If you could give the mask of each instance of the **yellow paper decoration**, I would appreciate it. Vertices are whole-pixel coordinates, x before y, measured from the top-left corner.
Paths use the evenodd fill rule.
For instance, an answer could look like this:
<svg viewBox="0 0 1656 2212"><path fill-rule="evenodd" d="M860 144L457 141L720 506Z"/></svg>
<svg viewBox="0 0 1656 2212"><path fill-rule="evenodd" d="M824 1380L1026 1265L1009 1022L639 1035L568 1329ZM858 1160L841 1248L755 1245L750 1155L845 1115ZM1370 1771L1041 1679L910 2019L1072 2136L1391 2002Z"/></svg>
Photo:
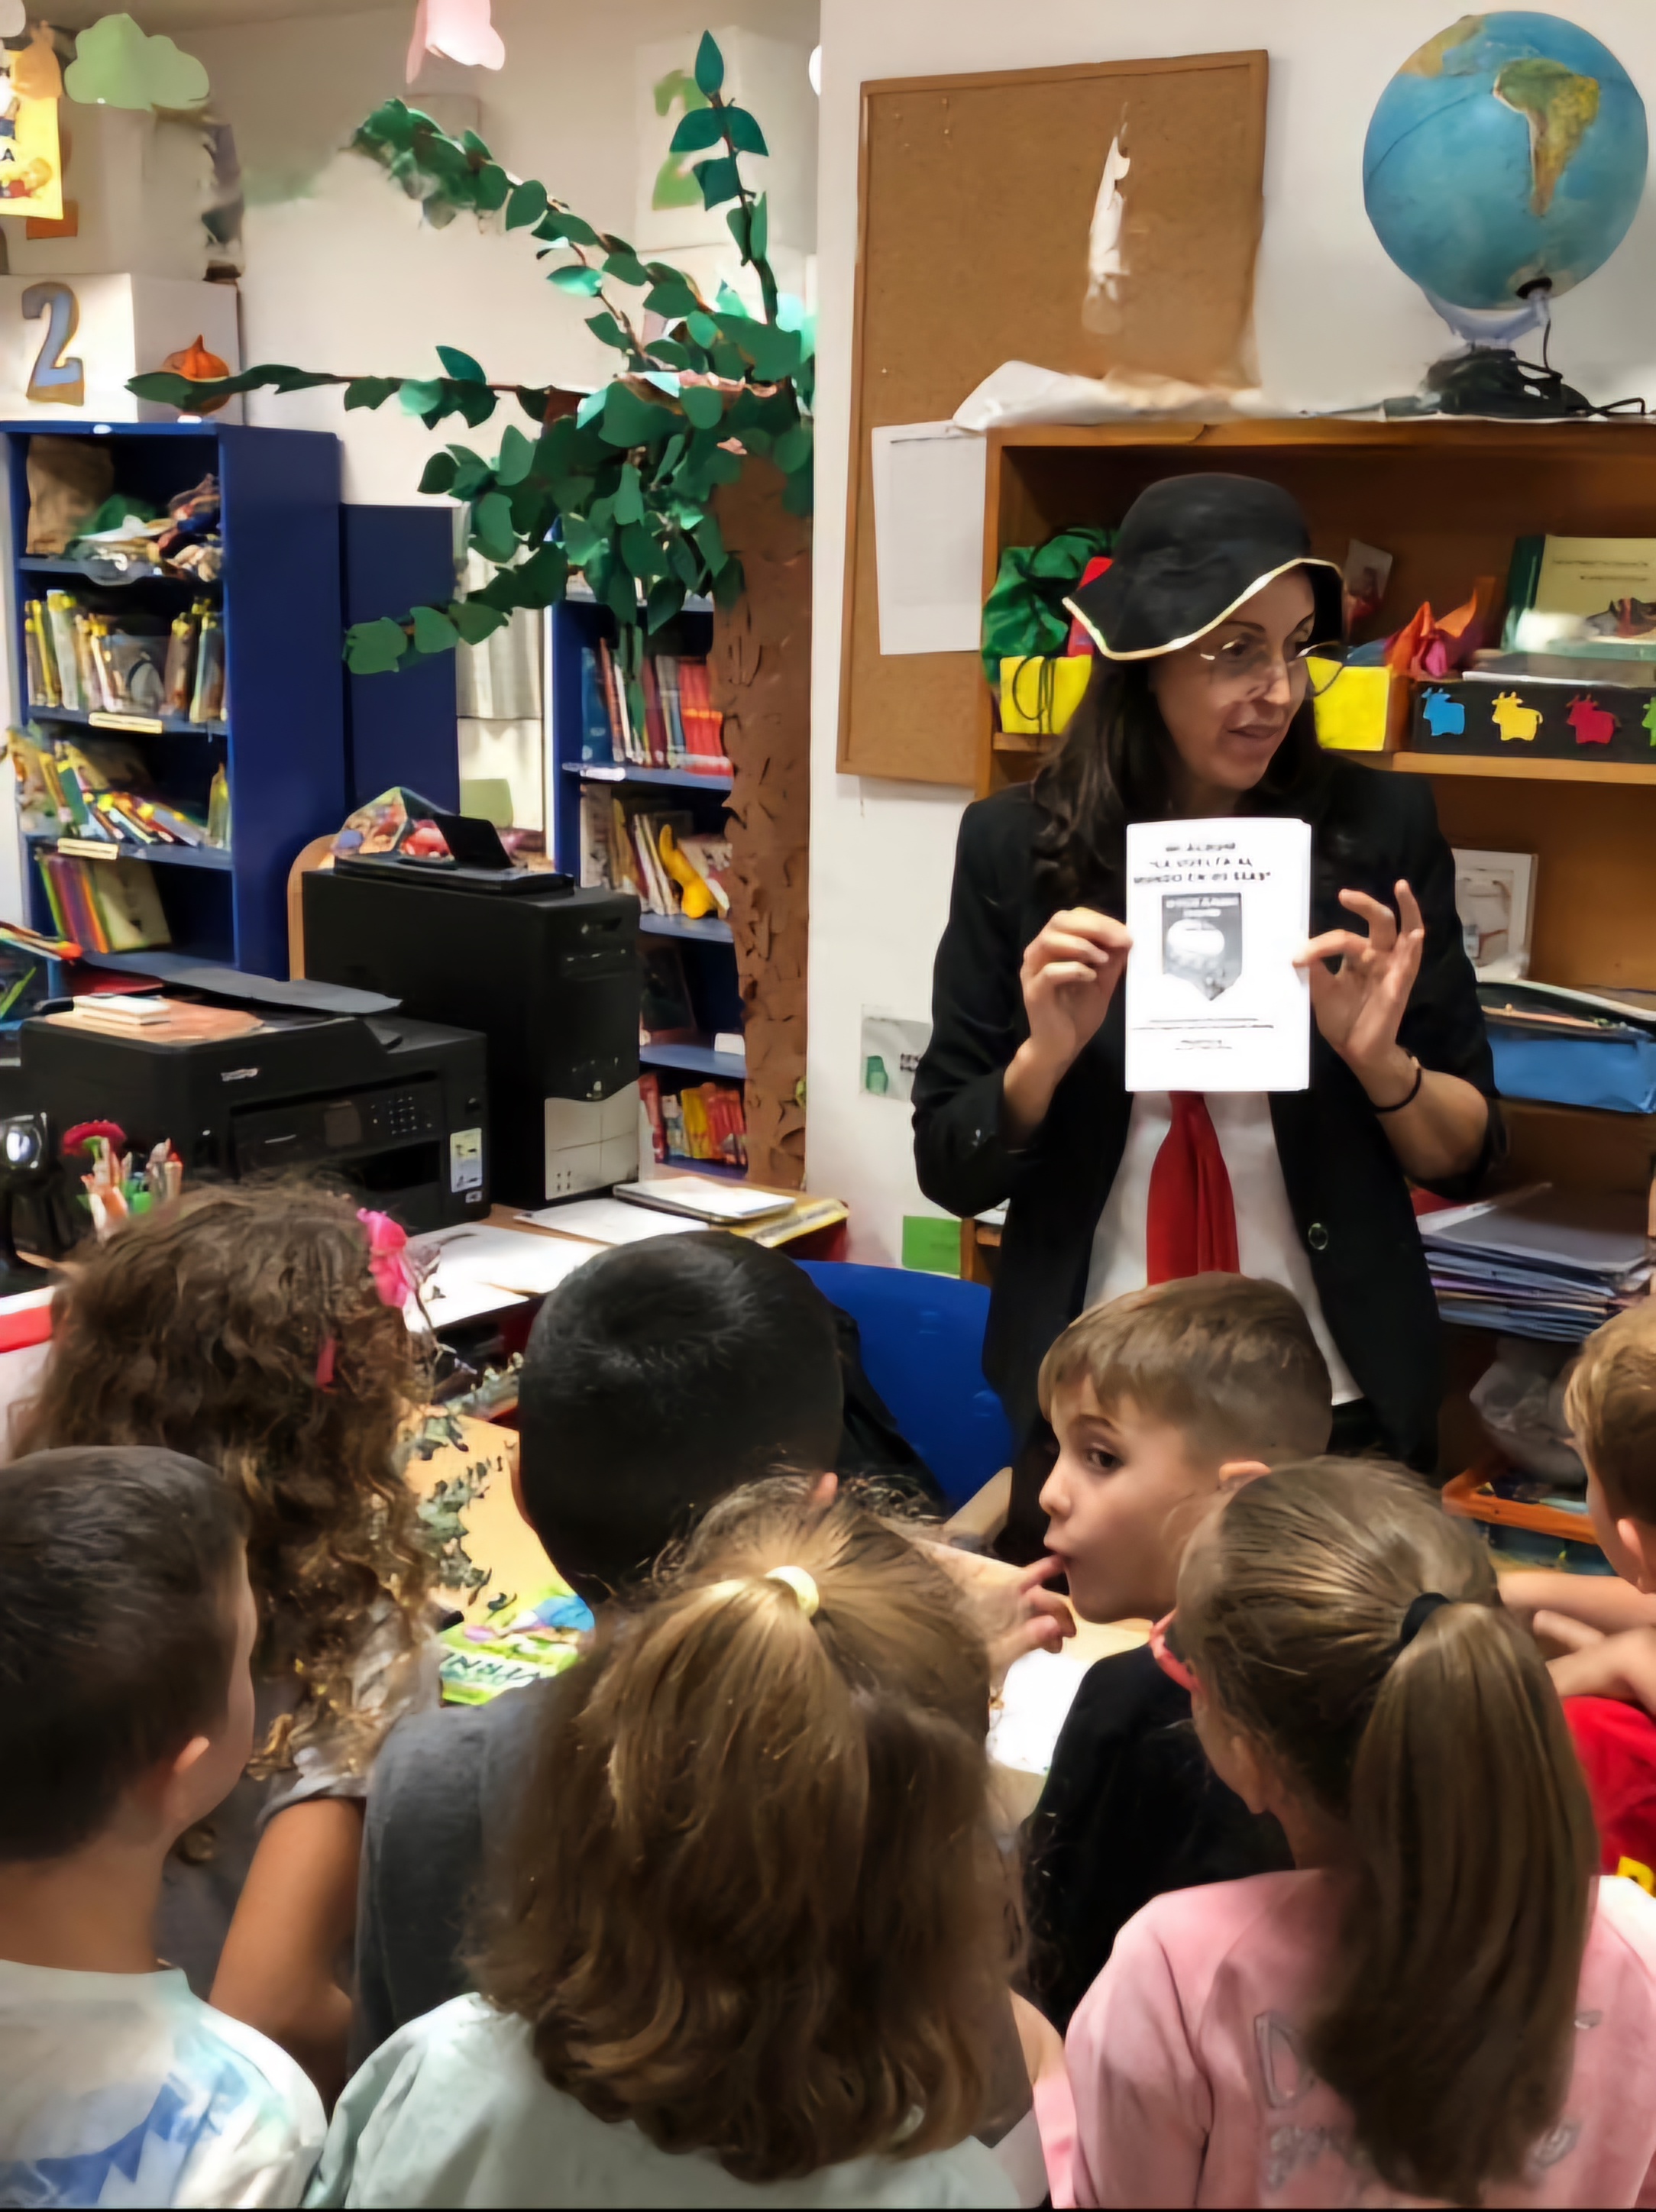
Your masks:
<svg viewBox="0 0 1656 2212"><path fill-rule="evenodd" d="M63 217L62 167L56 100L21 97L9 72L0 76L0 216L35 217L57 221ZM6 55L8 63L25 58Z"/></svg>
<svg viewBox="0 0 1656 2212"><path fill-rule="evenodd" d="M1385 668L1345 666L1314 701L1317 737L1323 749L1379 752L1385 750L1392 672ZM1333 673L1334 664L1312 658L1308 661L1313 683L1326 681Z"/></svg>
<svg viewBox="0 0 1656 2212"><path fill-rule="evenodd" d="M1065 730L1081 701L1094 664L1091 655L1006 657L1001 660L1001 726L1010 734L1057 735Z"/></svg>

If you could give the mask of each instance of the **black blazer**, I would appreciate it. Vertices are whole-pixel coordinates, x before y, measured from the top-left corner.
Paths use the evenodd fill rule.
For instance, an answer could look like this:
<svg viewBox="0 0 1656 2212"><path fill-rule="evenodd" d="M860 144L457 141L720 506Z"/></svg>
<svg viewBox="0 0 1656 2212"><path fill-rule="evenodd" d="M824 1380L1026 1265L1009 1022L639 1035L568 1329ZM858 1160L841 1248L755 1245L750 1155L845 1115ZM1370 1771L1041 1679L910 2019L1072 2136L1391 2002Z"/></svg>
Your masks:
<svg viewBox="0 0 1656 2212"><path fill-rule="evenodd" d="M1021 1149L1008 1142L1002 1122L1002 1073L1028 1031L1019 979L1022 954L1056 908L1037 889L1032 841L1038 817L1027 784L970 805L961 823L949 918L935 960L932 1038L914 1080L915 1148L919 1184L931 1200L965 1218L1009 1200L989 1322L983 1364L1021 1437L1038 1416L1037 1376L1046 1348L1081 1308L1093 1236L1124 1150L1131 1101L1124 1088L1124 995L1118 990L1104 1024L1058 1085L1044 1122ZM1423 1470L1434 1466L1440 1381L1440 1325L1403 1173L1361 1084L1315 1030L1308 1091L1270 1095L1271 1114L1284 1181L1330 1330L1393 1453ZM1359 889L1390 903L1399 877L1412 884L1428 927L1427 945L1399 1040L1427 1067L1457 1075L1492 1097L1492 1060L1454 903L1453 866L1428 783L1331 757L1314 804L1313 933L1359 923L1335 902L1339 888ZM1482 1162L1442 1191L1466 1196L1501 1138L1494 1107Z"/></svg>

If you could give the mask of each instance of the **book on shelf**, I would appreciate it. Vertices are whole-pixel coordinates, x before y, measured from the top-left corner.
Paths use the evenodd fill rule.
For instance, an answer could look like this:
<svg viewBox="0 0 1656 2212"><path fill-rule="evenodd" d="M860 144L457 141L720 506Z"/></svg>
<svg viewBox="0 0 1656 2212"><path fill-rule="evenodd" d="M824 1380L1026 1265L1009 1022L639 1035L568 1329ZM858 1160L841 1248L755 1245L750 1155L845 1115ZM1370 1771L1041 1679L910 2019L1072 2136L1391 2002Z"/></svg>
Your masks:
<svg viewBox="0 0 1656 2212"><path fill-rule="evenodd" d="M712 707L705 661L665 653L645 655L636 686L630 686L609 641L600 639L596 649L582 647L581 763L588 766L630 765L723 775L731 771L722 747L722 715Z"/></svg>
<svg viewBox="0 0 1656 2212"><path fill-rule="evenodd" d="M683 962L678 945L657 939L644 945L642 966L640 1010L640 1037L642 1043L657 1044L694 1041L699 1033Z"/></svg>
<svg viewBox="0 0 1656 2212"><path fill-rule="evenodd" d="M26 672L29 705L35 709L157 720L171 713L201 721L219 719L223 707L222 623L207 601L201 601L168 624L161 616L135 610L118 617L82 604L70 592L55 591L25 605Z"/></svg>
<svg viewBox="0 0 1656 2212"><path fill-rule="evenodd" d="M733 1086L711 1082L697 1086L686 1085L676 1094L660 1091L660 1110L667 1156L746 1168L746 1126L742 1092Z"/></svg>
<svg viewBox="0 0 1656 2212"><path fill-rule="evenodd" d="M94 860L43 852L37 856L49 906L60 935L96 952L124 952L165 947L173 942L151 868L143 860L115 855Z"/></svg>
<svg viewBox="0 0 1656 2212"><path fill-rule="evenodd" d="M157 793L141 750L125 740L97 736L49 741L34 731L11 729L6 748L17 779L20 822L26 831L143 848L176 844L198 848L213 843L207 806L197 811L183 799Z"/></svg>

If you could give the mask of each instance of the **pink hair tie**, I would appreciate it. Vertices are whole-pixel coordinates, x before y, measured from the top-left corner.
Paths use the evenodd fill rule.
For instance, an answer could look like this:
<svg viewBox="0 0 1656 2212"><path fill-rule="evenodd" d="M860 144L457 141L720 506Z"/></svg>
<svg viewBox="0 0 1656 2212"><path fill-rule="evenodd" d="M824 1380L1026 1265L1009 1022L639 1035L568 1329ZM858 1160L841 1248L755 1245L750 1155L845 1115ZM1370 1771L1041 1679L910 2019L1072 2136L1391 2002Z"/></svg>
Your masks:
<svg viewBox="0 0 1656 2212"><path fill-rule="evenodd" d="M335 1378L337 1346L335 1339L330 1334L323 1338L319 1347L315 1374L316 1387L321 1391L330 1389Z"/></svg>
<svg viewBox="0 0 1656 2212"><path fill-rule="evenodd" d="M385 1305L401 1310L415 1290L417 1279L406 1255L407 1235L402 1226L386 1212L359 1208L356 1218L367 1233L370 1267L381 1300Z"/></svg>

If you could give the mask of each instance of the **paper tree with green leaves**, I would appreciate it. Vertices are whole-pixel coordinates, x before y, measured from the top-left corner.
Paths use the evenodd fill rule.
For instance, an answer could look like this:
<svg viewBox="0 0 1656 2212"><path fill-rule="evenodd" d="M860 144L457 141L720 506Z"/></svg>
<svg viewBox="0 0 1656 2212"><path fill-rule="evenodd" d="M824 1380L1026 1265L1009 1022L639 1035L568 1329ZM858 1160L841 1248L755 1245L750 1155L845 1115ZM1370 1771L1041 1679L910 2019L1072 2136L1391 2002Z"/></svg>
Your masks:
<svg viewBox="0 0 1656 2212"><path fill-rule="evenodd" d="M783 504L795 514L811 511L813 331L801 302L779 293L767 253L767 203L745 183L739 157L769 152L758 119L723 95L724 60L711 34L703 34L694 67L702 104L686 107L671 141L674 154L705 154L692 167L706 209L722 207L743 264L755 273L764 312L757 319L728 285L709 302L688 274L667 263L642 261L626 240L599 231L533 179L513 179L474 131L456 139L398 99L374 111L354 137L440 228L468 210L538 240L553 287L594 304L587 325L626 365L570 415L553 391L492 382L469 353L440 345L441 376L344 375L268 364L209 381L159 371L130 380L137 396L196 413L235 393L344 385L346 409L399 404L433 428L454 414L473 429L494 416L501 394L514 394L537 434L508 423L493 460L457 443L429 459L418 489L452 495L470 507L470 542L496 573L469 597L355 626L346 636L347 663L358 674L391 670L489 636L518 608L542 609L561 599L574 572L616 616L626 676L636 686L644 635L670 621L692 593L730 607L744 588L740 560L726 549L713 507L718 489L740 478L746 456L768 457L784 476Z"/></svg>

